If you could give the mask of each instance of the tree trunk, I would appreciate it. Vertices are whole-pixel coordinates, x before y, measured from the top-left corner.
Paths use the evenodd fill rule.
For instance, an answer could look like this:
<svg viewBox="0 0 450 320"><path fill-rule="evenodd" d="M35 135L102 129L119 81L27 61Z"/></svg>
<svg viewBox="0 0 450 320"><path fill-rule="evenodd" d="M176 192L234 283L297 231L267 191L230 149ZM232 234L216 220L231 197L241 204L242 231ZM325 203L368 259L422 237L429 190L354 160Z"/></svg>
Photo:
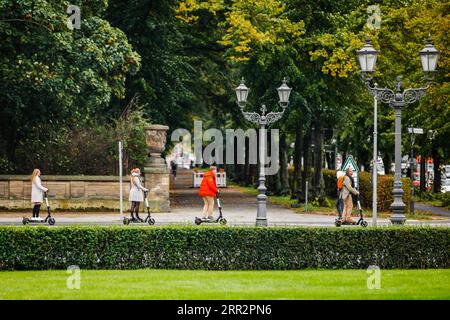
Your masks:
<svg viewBox="0 0 450 320"><path fill-rule="evenodd" d="M315 149L314 156L314 197L320 197L323 195L322 180L323 180L322 173L322 168L323 152L322 148L323 144L323 134L322 125L318 122L315 127L315 144L314 151Z"/></svg>
<svg viewBox="0 0 450 320"><path fill-rule="evenodd" d="M280 194L285 196L288 192L289 184L288 172L288 168L287 151L286 134L285 133L281 133L280 140L280 152L279 156L280 166L280 182L281 186L280 189Z"/></svg>
<svg viewBox="0 0 450 320"><path fill-rule="evenodd" d="M294 197L298 197L297 192L298 194L300 187L301 189L301 173L302 167L301 163L303 146L303 136L302 123L300 122L298 129L297 127L295 142L294 156L293 160L294 164L294 170L292 182L292 196Z"/></svg>
<svg viewBox="0 0 450 320"><path fill-rule="evenodd" d="M426 158L422 153L421 157L420 168L420 190L421 192L425 192L426 190L426 177L425 172L426 174Z"/></svg>
<svg viewBox="0 0 450 320"><path fill-rule="evenodd" d="M434 168L434 174L433 189L434 193L441 193L441 173L440 169L441 161L440 156L436 147L433 145L432 153Z"/></svg>
<svg viewBox="0 0 450 320"><path fill-rule="evenodd" d="M252 178L250 174L250 164L249 153L250 153L249 139L245 139L244 141L245 151L245 156L244 175L246 185L251 185L252 183ZM236 162L237 160L237 154L236 156Z"/></svg>
<svg viewBox="0 0 450 320"><path fill-rule="evenodd" d="M383 158L383 161L385 172L386 175L390 174L391 161L391 157L390 154L386 153Z"/></svg>
<svg viewBox="0 0 450 320"><path fill-rule="evenodd" d="M305 197L306 193L306 182L309 177L310 165L310 155L311 137L311 133L309 132L304 136L303 153L303 162L304 160L303 166L301 186L302 186L301 191L299 194L298 198L299 202L304 202Z"/></svg>

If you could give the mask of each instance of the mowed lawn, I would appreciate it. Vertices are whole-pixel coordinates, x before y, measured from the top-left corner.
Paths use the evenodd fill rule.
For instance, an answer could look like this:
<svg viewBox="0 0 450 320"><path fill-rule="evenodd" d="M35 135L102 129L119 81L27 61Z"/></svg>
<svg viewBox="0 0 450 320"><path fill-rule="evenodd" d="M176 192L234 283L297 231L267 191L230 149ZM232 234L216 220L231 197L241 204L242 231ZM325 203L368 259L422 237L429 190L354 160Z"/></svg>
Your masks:
<svg viewBox="0 0 450 320"><path fill-rule="evenodd" d="M43 271L0 271L0 299L222 299L394 299L450 299L450 269L442 270L381 270L381 288L369 290L367 284L368 274L366 270L307 270L285 271L206 271L184 270L159 270L144 269L140 270L81 270L80 290L66 288L69 274L65 270Z"/></svg>

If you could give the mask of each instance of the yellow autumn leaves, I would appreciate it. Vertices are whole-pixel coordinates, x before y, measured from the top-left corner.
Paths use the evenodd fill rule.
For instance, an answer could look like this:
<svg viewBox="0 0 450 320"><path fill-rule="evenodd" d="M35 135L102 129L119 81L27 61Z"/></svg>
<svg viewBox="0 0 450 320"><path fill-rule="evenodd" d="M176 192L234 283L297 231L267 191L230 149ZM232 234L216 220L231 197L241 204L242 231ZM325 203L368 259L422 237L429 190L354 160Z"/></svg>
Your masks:
<svg viewBox="0 0 450 320"><path fill-rule="evenodd" d="M224 15L225 21L219 22L218 26L224 29L222 38L217 42L228 48L228 58L233 62L240 62L249 60L254 52L260 50L271 50L284 45L288 42L298 41L304 33L304 24L302 21L298 22L293 22L285 16L285 7L281 1L275 0L265 0L231 1L229 5L225 5L223 0L210 0L206 1L192 0L185 0L180 3L177 12L177 17L182 20L188 23L193 23L198 21L198 16L196 15L199 10L206 10L215 15L220 11Z"/></svg>

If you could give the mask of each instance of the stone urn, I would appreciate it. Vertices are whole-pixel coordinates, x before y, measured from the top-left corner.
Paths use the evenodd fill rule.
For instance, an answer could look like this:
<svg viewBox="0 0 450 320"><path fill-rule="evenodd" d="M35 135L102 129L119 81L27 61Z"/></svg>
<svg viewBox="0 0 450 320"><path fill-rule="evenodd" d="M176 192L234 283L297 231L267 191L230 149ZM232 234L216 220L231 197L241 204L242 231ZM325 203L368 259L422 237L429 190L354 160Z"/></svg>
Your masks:
<svg viewBox="0 0 450 320"><path fill-rule="evenodd" d="M150 202L151 212L170 212L169 185L170 180L169 175L169 171L164 159L160 155L165 151L166 137L169 126L157 125L149 125L146 129L146 142L148 149L149 158L144 168L145 186L149 189L148 198Z"/></svg>
<svg viewBox="0 0 450 320"><path fill-rule="evenodd" d="M154 124L156 125L149 125L146 129L146 141L150 158L146 166L153 167L159 167L163 165L165 166L165 162L163 158L161 158L161 154L164 152L165 148L167 132L170 127L162 125Z"/></svg>

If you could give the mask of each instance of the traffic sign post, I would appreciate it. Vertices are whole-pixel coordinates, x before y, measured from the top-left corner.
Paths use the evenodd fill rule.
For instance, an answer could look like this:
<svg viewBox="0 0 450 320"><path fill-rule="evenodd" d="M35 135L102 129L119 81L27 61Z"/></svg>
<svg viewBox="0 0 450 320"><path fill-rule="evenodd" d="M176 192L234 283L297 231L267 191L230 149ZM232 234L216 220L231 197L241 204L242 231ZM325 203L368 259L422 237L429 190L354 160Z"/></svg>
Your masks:
<svg viewBox="0 0 450 320"><path fill-rule="evenodd" d="M359 189L359 181L358 177L359 169L353 157L354 156L349 155L346 159L346 160L341 170L345 172L349 167L352 169L353 173L353 178L356 190L357 189Z"/></svg>

